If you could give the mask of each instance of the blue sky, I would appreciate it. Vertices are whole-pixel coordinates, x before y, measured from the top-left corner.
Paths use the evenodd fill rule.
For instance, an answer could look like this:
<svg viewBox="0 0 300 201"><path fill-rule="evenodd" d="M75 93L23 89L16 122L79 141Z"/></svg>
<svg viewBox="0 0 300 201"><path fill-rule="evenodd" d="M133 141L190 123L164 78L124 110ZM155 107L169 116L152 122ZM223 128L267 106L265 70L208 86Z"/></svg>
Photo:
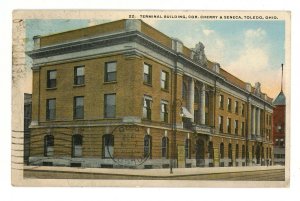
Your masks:
<svg viewBox="0 0 300 201"><path fill-rule="evenodd" d="M285 63L285 52L284 48L285 40L285 25L284 21L217 21L191 20L150 20L143 20L147 23L169 36L180 39L187 47L192 48L200 41L204 44L207 57L210 60L220 63L221 67L245 81L250 82L253 86L256 81L261 82L263 91L273 98L280 92L280 83L281 63ZM103 23L110 20L93 20L81 19L41 20L36 19L32 20L26 20L26 49L29 50L33 48L32 37L35 35L47 35L70 30ZM27 57L27 68L30 72L31 61Z"/></svg>

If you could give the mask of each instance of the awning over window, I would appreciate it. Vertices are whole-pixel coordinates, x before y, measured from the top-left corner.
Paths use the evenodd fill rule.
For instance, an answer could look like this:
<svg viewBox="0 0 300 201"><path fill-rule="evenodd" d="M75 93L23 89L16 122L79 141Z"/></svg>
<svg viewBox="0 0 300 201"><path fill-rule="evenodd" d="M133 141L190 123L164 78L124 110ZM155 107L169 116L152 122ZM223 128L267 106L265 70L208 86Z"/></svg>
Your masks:
<svg viewBox="0 0 300 201"><path fill-rule="evenodd" d="M193 118L193 115L188 111L189 110L185 107L180 108L183 110L181 111L183 116L181 117L189 118L191 118L189 119Z"/></svg>

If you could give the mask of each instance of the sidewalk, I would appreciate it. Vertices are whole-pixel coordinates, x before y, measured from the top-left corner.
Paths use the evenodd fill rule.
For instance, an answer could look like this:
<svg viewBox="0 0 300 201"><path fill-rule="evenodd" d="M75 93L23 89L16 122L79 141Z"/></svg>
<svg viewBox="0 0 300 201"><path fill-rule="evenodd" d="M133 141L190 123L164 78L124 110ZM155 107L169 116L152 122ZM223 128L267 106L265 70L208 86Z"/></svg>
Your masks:
<svg viewBox="0 0 300 201"><path fill-rule="evenodd" d="M255 171L274 170L284 170L285 166L262 166L240 167L210 167L200 168L202 167L194 168L173 168L173 172L174 173L170 174L170 169L125 169L91 168L84 168L64 167L60 167L38 166L24 166L24 171L28 171L55 172L77 173L98 174L115 175L138 176L164 177L180 176L189 175L213 174L224 173L247 172Z"/></svg>

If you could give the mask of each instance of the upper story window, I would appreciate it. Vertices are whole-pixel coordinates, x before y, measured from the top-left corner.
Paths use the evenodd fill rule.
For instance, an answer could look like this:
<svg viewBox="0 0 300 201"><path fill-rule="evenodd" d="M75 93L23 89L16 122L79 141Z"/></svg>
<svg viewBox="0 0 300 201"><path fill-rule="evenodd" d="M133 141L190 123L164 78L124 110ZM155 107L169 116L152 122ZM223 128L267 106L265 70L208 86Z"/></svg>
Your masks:
<svg viewBox="0 0 300 201"><path fill-rule="evenodd" d="M49 120L54 120L56 117L56 99L47 99L46 106L46 119Z"/></svg>
<svg viewBox="0 0 300 201"><path fill-rule="evenodd" d="M82 96L77 96L79 97L74 97L74 119L83 119L84 117L84 97Z"/></svg>
<svg viewBox="0 0 300 201"><path fill-rule="evenodd" d="M223 116L219 116L219 130L222 134L223 132Z"/></svg>
<svg viewBox="0 0 300 201"><path fill-rule="evenodd" d="M187 101L187 86L184 81L182 84L182 99L185 101Z"/></svg>
<svg viewBox="0 0 300 201"><path fill-rule="evenodd" d="M225 96L221 95L219 97L219 108L222 109L224 108L224 97Z"/></svg>
<svg viewBox="0 0 300 201"><path fill-rule="evenodd" d="M116 94L105 94L104 97L104 117L107 118L115 118L116 116Z"/></svg>
<svg viewBox="0 0 300 201"><path fill-rule="evenodd" d="M169 73L165 71L162 71L161 74L161 88L167 90L168 90L169 84Z"/></svg>
<svg viewBox="0 0 300 201"><path fill-rule="evenodd" d="M105 82L109 82L116 81L116 68L117 62L108 62L106 63L105 64L105 76L104 78Z"/></svg>
<svg viewBox="0 0 300 201"><path fill-rule="evenodd" d="M168 120L168 103L166 101L162 101L161 104L161 108L160 119L162 122L166 122L167 124Z"/></svg>
<svg viewBox="0 0 300 201"><path fill-rule="evenodd" d="M144 68L143 66L144 72L144 77L143 79L145 84L147 84L151 85L152 83L152 66L148 64L144 63Z"/></svg>
<svg viewBox="0 0 300 201"><path fill-rule="evenodd" d="M245 116L245 104L242 104L242 112L241 110L242 116Z"/></svg>
<svg viewBox="0 0 300 201"><path fill-rule="evenodd" d="M81 85L85 84L85 69L84 71L85 67L83 66L78 66L80 67L75 67L74 70L74 85Z"/></svg>
<svg viewBox="0 0 300 201"><path fill-rule="evenodd" d="M55 88L57 83L56 84L57 75L57 71L55 70L48 70L47 73L47 88Z"/></svg>
<svg viewBox="0 0 300 201"><path fill-rule="evenodd" d="M146 96L144 97L143 110L143 118L149 120L151 120L151 110L152 98L148 96Z"/></svg>
<svg viewBox="0 0 300 201"><path fill-rule="evenodd" d="M235 113L238 114L239 112L239 105L238 101L235 101Z"/></svg>
<svg viewBox="0 0 300 201"><path fill-rule="evenodd" d="M234 127L236 136L237 134L238 136L238 120L235 120Z"/></svg>
<svg viewBox="0 0 300 201"><path fill-rule="evenodd" d="M231 98L228 98L227 105L227 109L230 113L231 111Z"/></svg>
<svg viewBox="0 0 300 201"><path fill-rule="evenodd" d="M245 122L242 122L241 125L241 133L243 137L245 134Z"/></svg>
<svg viewBox="0 0 300 201"><path fill-rule="evenodd" d="M227 118L227 133L231 133L231 118Z"/></svg>

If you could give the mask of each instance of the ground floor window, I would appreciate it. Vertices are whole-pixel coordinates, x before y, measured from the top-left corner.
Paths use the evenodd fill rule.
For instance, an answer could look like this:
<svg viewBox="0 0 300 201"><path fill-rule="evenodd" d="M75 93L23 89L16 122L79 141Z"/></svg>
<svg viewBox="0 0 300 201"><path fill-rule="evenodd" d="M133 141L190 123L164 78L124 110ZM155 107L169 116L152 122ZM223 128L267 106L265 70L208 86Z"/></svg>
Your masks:
<svg viewBox="0 0 300 201"><path fill-rule="evenodd" d="M161 147L162 151L162 158L168 158L168 151L169 141L168 137L163 137L162 140L162 149Z"/></svg>
<svg viewBox="0 0 300 201"><path fill-rule="evenodd" d="M149 158L151 158L151 153L152 139L150 135L145 135L144 140L144 157Z"/></svg>
<svg viewBox="0 0 300 201"><path fill-rule="evenodd" d="M44 156L53 156L54 152L54 136L52 135L46 135L44 138Z"/></svg>
<svg viewBox="0 0 300 201"><path fill-rule="evenodd" d="M82 155L82 135L76 134L72 136L72 157L81 157Z"/></svg>
<svg viewBox="0 0 300 201"><path fill-rule="evenodd" d="M103 136L103 158L112 158L114 154L114 136L111 134L107 134Z"/></svg>

